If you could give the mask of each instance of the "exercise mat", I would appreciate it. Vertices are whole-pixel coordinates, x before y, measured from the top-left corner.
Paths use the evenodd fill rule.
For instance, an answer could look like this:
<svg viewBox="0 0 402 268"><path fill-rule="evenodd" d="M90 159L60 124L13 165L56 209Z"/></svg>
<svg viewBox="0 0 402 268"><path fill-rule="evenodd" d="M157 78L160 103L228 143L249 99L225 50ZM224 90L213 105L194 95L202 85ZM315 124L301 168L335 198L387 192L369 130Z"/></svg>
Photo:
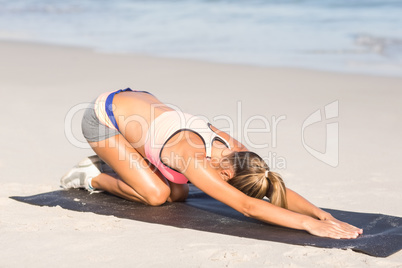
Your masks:
<svg viewBox="0 0 402 268"><path fill-rule="evenodd" d="M364 234L355 239L348 240L344 239L338 240L313 236L304 231L296 230L267 224L247 217L220 202L213 199L190 184L190 193L186 202L174 203L167 203L158 207L153 207L125 200L106 193L89 194L86 190L75 189L55 191L31 196L17 196L9 197L15 200L38 206L59 206L66 209L83 212L91 212L103 215L111 215L121 218L172 226L241 237L299 245L303 245L327 248L351 249L355 251L378 257L386 257L402 249L402 218L387 215L352 212L328 209L324 209L338 219L364 229Z"/></svg>

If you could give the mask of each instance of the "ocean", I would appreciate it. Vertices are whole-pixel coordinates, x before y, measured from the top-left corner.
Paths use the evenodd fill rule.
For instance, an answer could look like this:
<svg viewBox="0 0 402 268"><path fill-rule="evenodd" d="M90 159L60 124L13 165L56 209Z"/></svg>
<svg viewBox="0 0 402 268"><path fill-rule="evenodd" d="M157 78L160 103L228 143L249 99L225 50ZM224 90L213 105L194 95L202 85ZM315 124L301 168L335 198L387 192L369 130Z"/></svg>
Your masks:
<svg viewBox="0 0 402 268"><path fill-rule="evenodd" d="M131 53L178 58L197 59L218 62L267 66L294 67L352 73L359 73L392 76L402 76L402 1L392 0L323 0L319 1L305 0L294 1L286 0L259 1L255 0L167 0L163 1L117 0L0 0L0 40L14 40L89 47L101 52L116 53Z"/></svg>

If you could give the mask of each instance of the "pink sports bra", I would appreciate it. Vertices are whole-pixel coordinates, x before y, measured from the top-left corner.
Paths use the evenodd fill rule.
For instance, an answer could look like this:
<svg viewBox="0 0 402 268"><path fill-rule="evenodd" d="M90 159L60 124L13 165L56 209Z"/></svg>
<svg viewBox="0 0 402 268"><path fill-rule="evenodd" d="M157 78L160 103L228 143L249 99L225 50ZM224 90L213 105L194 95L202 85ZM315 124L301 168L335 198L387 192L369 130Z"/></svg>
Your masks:
<svg viewBox="0 0 402 268"><path fill-rule="evenodd" d="M162 162L161 153L165 145L169 140L172 137L176 134L182 131L191 131L199 136L203 141L206 152L206 157L210 159L212 150L212 144L215 139L219 140L225 144L230 149L229 143L224 139L211 130L210 124L200 117L174 110L162 113L162 114L153 120L148 130L147 136L147 140L144 146L146 157L152 164L156 166L167 179L178 184L184 184L188 182L187 178L182 174L169 167ZM195 144L192 146L200 146Z"/></svg>

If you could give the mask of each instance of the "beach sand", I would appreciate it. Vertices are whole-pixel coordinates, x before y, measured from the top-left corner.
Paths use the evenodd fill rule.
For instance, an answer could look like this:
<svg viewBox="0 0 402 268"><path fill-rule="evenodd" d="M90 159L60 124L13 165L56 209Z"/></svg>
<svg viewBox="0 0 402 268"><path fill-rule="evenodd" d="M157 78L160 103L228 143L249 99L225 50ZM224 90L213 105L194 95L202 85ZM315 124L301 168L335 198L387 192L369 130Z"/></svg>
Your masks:
<svg viewBox="0 0 402 268"><path fill-rule="evenodd" d="M271 68L152 57L143 55L109 54L95 52L90 49L5 41L0 41L0 88L2 103L1 123L0 196L0 267L42 267L47 265L61 267L86 267L90 265L129 267L266 267L398 267L402 262L402 251L387 258L376 258L346 250L297 246L222 235L116 218L66 210L59 207L37 207L14 201L8 196L37 194L59 189L59 178L83 157L94 153L86 146L80 130L81 106L103 92L127 87L150 91L162 101L177 105L188 113L204 115L217 127L227 128L229 123L222 119L224 115L234 120L233 128L237 137L252 149L270 159L273 170L282 174L288 186L320 207L361 212L381 213L402 217L400 190L402 186L401 173L402 130L401 121L402 78L357 75L285 68ZM321 152L325 151L326 123L339 123L339 164L333 167L312 156L303 145L301 134L303 122L314 112L337 100L339 116L308 126L304 132L305 144ZM251 133L247 141L243 134L237 136L237 130L245 128L253 115L264 116L271 124L270 132ZM254 120L250 125L260 129L262 121ZM256 148L250 144L269 144L268 148ZM273 117L282 119L273 130Z"/></svg>

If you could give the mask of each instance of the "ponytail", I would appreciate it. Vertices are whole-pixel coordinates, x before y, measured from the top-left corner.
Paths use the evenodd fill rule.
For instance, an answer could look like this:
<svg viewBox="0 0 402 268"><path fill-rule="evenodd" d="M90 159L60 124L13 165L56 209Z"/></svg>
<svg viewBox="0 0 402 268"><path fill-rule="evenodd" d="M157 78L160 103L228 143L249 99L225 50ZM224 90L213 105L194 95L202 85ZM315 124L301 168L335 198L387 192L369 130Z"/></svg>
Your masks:
<svg viewBox="0 0 402 268"><path fill-rule="evenodd" d="M267 196L272 204L283 208L288 208L286 196L286 188L283 180L279 174L275 172L269 171L267 173L268 177L266 178L270 181L270 186L267 192Z"/></svg>
<svg viewBox="0 0 402 268"><path fill-rule="evenodd" d="M269 167L262 158L253 152L245 151L241 152L235 152L228 156L228 160L232 165L235 173L234 177L228 180L229 185L230 184L247 195L252 197L261 199L265 196L269 198L272 204L280 207L287 208L286 192L286 188L281 176L277 173L269 171Z"/></svg>

